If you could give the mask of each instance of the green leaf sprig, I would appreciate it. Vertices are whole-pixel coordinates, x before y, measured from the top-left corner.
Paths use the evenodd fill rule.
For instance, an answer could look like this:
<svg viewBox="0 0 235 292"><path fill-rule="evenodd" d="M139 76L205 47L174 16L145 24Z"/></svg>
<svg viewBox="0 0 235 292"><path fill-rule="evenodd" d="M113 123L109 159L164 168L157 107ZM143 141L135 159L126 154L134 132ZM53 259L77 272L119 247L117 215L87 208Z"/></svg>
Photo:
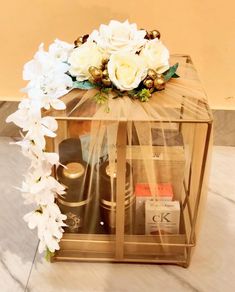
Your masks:
<svg viewBox="0 0 235 292"><path fill-rule="evenodd" d="M108 112L110 111L108 104L109 98L109 92L113 89L111 88L101 88L100 91L97 92L93 97L93 98L97 104L101 105L105 105L105 111Z"/></svg>
<svg viewBox="0 0 235 292"><path fill-rule="evenodd" d="M172 66L165 72L163 74L165 81L166 82L170 80L172 78L177 78L180 76L176 74L177 69L179 65L179 63L177 63Z"/></svg>

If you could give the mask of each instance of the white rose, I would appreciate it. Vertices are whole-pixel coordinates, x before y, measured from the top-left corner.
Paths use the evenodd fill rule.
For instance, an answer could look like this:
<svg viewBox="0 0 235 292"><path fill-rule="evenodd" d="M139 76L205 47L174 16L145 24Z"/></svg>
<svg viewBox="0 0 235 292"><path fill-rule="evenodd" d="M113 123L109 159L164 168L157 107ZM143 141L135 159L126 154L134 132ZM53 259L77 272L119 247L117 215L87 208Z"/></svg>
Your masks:
<svg viewBox="0 0 235 292"><path fill-rule="evenodd" d="M140 54L145 60L148 66L148 68L154 69L159 74L164 72L169 69L169 52L168 50L162 43L159 39L155 39L148 41L145 46L142 50Z"/></svg>
<svg viewBox="0 0 235 292"><path fill-rule="evenodd" d="M69 71L72 76L76 76L76 77L78 81L82 81L86 80L90 77L90 73L88 71L90 66L100 67L102 63L103 56L102 52L95 43L89 42L85 43L79 47L74 49L70 56L68 60L69 64L71 65Z"/></svg>
<svg viewBox="0 0 235 292"><path fill-rule="evenodd" d="M123 90L131 90L138 87L140 83L146 76L147 68L146 70L146 65L143 60L140 56L132 53L121 53L117 54L112 54L108 63L108 68L109 78L118 89Z"/></svg>
<svg viewBox="0 0 235 292"><path fill-rule="evenodd" d="M108 56L114 53L119 52L132 52L134 53L140 50L146 42L146 39L144 39L146 32L145 30L138 30L136 24L131 24L127 21L122 23L112 19L108 25L101 25L98 31L94 30L89 37L88 40L95 41L99 47L103 49Z"/></svg>

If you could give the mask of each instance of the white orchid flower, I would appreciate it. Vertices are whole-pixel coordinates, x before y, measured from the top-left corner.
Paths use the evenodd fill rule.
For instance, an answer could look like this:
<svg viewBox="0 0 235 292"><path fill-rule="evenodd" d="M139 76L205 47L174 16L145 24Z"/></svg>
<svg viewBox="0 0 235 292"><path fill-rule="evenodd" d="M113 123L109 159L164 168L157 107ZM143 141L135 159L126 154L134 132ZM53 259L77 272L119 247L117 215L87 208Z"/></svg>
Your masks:
<svg viewBox="0 0 235 292"><path fill-rule="evenodd" d="M45 231L46 228L53 236L60 237L62 232L60 228L64 226L68 226L62 221L66 220L67 216L62 214L61 213L58 206L54 203L47 206L42 206L34 211L30 212L25 215L24 214L24 219L28 224L30 229L34 229L34 228L38 227L39 231L38 230L40 238L41 236ZM58 231L59 228L59 233Z"/></svg>
<svg viewBox="0 0 235 292"><path fill-rule="evenodd" d="M26 204L27 204L35 202L39 205L45 205L53 203L55 198L58 195L64 195L65 193L65 187L59 183L56 179L50 176L45 176L43 169L38 169L33 172L28 174L25 178L20 189L21 192Z"/></svg>
<svg viewBox="0 0 235 292"><path fill-rule="evenodd" d="M69 69L69 65L60 59L57 54L60 49L57 47L62 45L54 43L50 47L51 52L46 52L43 48L43 44L40 45L37 53L35 54L34 59L25 64L23 74L23 80L29 80L29 82L25 89L24 87L24 92L28 93L28 96L32 99L37 99L41 101L41 106L47 109L51 106L56 109L65 109L65 106L62 101L55 101L55 100L69 92L71 90L73 83L71 77L66 74Z"/></svg>
<svg viewBox="0 0 235 292"><path fill-rule="evenodd" d="M59 244L59 239L57 239L54 237L50 235L51 236L43 236L42 240L41 238L40 240L38 249L39 253L42 253L47 247L50 251L51 252L55 252L53 251L58 250L60 249Z"/></svg>
<svg viewBox="0 0 235 292"><path fill-rule="evenodd" d="M68 58L72 51L74 47L74 45L60 40L58 39L56 39L49 47L49 54L55 58L62 62L67 62Z"/></svg>
<svg viewBox="0 0 235 292"><path fill-rule="evenodd" d="M41 168L43 169L43 173L49 176L51 174L53 165L57 166L60 165L59 159L59 155L57 153L51 152L46 152L35 144L34 140L29 140L22 136L22 140L17 142L13 142L9 144L14 144L20 146L22 151L22 154L28 158L31 162L30 166L30 170L33 169L37 169Z"/></svg>
<svg viewBox="0 0 235 292"><path fill-rule="evenodd" d="M39 252L43 252L46 247L52 252L59 249L58 243L61 238L63 234L63 230L62 227L67 225L62 221L66 220L66 216L61 214L59 209L57 205L53 203L45 207L42 206L41 208L35 211L29 213L24 216L24 220L28 223L29 228L33 229L37 227L38 229L38 236L40 240L39 248Z"/></svg>
<svg viewBox="0 0 235 292"><path fill-rule="evenodd" d="M8 123L12 122L16 124L18 127L22 128L22 131L27 131L34 122L36 120L40 119L41 117L41 109L40 104L36 102L32 103L32 101L28 99L25 99L20 102L18 106L18 110L9 116L7 117L6 122Z"/></svg>
<svg viewBox="0 0 235 292"><path fill-rule="evenodd" d="M42 225L43 221L45 221L46 218L45 217L43 214L42 210L38 209L37 210L30 212L25 215L24 215L23 219L28 223L28 227L31 229L33 229L39 226L40 225Z"/></svg>
<svg viewBox="0 0 235 292"><path fill-rule="evenodd" d="M49 54L48 52L44 51L44 44L41 44L38 50L34 56L33 60L32 60L28 62L24 65L23 75L23 79L26 80L32 81L39 80L43 80L43 75L47 75L51 73L58 73L62 74L67 72L69 68L69 66L67 63L63 62Z"/></svg>
<svg viewBox="0 0 235 292"><path fill-rule="evenodd" d="M54 165L58 166L60 164L59 161L59 157L57 153L50 153L42 151L41 152L36 158L35 153L31 152L28 152L32 154L31 160L31 164L30 169L37 169L41 168L42 169L44 174L48 176L51 175L52 170L52 166Z"/></svg>
<svg viewBox="0 0 235 292"><path fill-rule="evenodd" d="M36 99L40 101L42 108L49 109L51 106L57 110L65 109L65 104L60 100L58 98L68 93L72 87L73 83L71 78L66 74L60 74L52 72L51 74L43 75L42 78L29 83L24 90L28 95L32 99Z"/></svg>
<svg viewBox="0 0 235 292"><path fill-rule="evenodd" d="M31 140L27 139L23 136L21 141L13 142L10 144L14 144L20 146L22 151L22 154L31 160L31 165L30 167L31 169L36 161L38 161L39 157L41 157L43 152L42 153L42 149L35 144L33 140Z"/></svg>
<svg viewBox="0 0 235 292"><path fill-rule="evenodd" d="M46 142L45 140L45 136L51 137L55 137L57 135L53 132L56 131L58 127L57 121L52 117L43 117L43 118L36 120L34 120L32 124L27 125L27 129L25 126L25 129L29 131L27 133L25 137L25 138L29 140L33 140L35 144L39 146L42 149L46 148L45 147Z"/></svg>
<svg viewBox="0 0 235 292"><path fill-rule="evenodd" d="M45 169L41 167L41 168L34 169L30 170L28 174L26 176L25 174L25 179L23 182L23 186L21 190L24 192L29 192L35 194L39 193L40 192L44 189L48 189L57 191L57 188L58 184L60 185L57 180L54 179L56 178L51 177L49 173L45 173ZM60 190L58 187L58 191L60 195Z"/></svg>
<svg viewBox="0 0 235 292"><path fill-rule="evenodd" d="M26 203L32 203L38 206L36 210L25 215L24 219L28 224L31 229L37 228L40 241L39 250L41 252L47 248L52 252L60 248L58 243L62 236L65 223L66 216L61 214L60 210L55 203L55 198L59 195L65 195L65 187L58 182L55 178L51 176L52 166L59 164L59 158L58 154L54 153L45 152L45 136L54 138L56 136L56 132L58 126L56 120L52 117L42 117L41 112L42 108L49 109L52 107L57 110L61 110L66 108L65 104L59 98L71 90L73 84L72 79L67 73L70 67L68 63L66 63L73 48L73 45L57 40L49 47L49 52L44 51L43 43L39 48L33 59L24 66L23 76L24 80L29 80L28 84L24 90L27 94L28 98L23 100L19 103L18 110L7 118L7 122L13 122L22 129L22 141L16 142L21 148L24 155L30 159L31 164L20 189Z"/></svg>
<svg viewBox="0 0 235 292"><path fill-rule="evenodd" d="M23 191L21 188L22 196L24 199L24 204L26 205L35 203L38 205L42 204L45 205L54 203L54 194L48 190L44 190L39 193L34 194L34 193L27 192L23 192Z"/></svg>

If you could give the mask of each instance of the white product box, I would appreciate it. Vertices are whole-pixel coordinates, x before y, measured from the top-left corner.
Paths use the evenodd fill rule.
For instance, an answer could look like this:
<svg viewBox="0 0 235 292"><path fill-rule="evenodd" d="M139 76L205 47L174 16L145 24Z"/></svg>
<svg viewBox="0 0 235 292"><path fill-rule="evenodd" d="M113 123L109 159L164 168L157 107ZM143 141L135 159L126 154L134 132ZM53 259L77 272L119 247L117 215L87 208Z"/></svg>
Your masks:
<svg viewBox="0 0 235 292"><path fill-rule="evenodd" d="M179 234L180 216L180 206L179 201L162 201L150 200L146 200L145 205L145 233L148 235L171 234Z"/></svg>
<svg viewBox="0 0 235 292"><path fill-rule="evenodd" d="M138 234L145 234L145 204L146 200L148 200L153 199L155 194L157 200L166 201L172 201L173 197L173 192L172 185L169 183L157 184L153 185L154 196L151 193L149 184L145 183L139 183L135 185L136 206L135 227L135 233Z"/></svg>

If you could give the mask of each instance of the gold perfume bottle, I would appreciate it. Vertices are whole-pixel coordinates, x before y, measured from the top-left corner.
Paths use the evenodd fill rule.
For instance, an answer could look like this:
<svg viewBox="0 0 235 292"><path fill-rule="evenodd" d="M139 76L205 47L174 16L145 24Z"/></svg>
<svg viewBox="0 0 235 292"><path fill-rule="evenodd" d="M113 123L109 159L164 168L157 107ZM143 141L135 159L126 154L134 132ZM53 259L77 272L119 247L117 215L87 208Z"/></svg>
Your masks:
<svg viewBox="0 0 235 292"><path fill-rule="evenodd" d="M66 223L68 226L64 229L68 232L82 232L85 226L85 218L88 211L89 202L91 201L91 197L89 189L90 171L90 167L82 158L82 153L80 140L72 138L64 140L60 143L59 148L60 162L65 166L59 166L57 169L57 178L59 182L66 186L66 195L57 197L57 202L62 212L67 215Z"/></svg>
<svg viewBox="0 0 235 292"><path fill-rule="evenodd" d="M115 233L116 219L116 197L117 175L117 164L115 163L112 164L107 161L101 165L99 170L100 180L99 192L100 194L100 209L101 219L103 222L105 229L111 234ZM133 221L134 219L135 201L135 197L133 193L133 185L131 179L131 167L127 162L126 167L126 174L125 197L125 220L124 218L125 226L125 230L127 233L131 231L134 225Z"/></svg>

